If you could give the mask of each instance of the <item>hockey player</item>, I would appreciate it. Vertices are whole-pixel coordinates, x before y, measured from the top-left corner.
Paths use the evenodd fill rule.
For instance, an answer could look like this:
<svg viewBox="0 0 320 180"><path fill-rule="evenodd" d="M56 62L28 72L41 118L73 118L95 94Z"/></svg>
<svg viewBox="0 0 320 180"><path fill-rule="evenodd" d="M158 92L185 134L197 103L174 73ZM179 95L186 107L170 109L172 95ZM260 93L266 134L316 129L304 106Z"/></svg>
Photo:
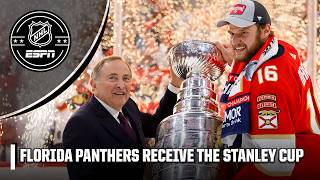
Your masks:
<svg viewBox="0 0 320 180"><path fill-rule="evenodd" d="M263 5L255 1L244 0L235 4L228 17L218 22L217 27L227 25L230 38L230 46L218 42L214 43L220 51L223 60L227 63L232 64L232 69L220 100L226 104L222 133L222 141L230 148L278 148L300 148L304 150L304 156L300 162L280 162L277 156L275 162L265 163L248 163L240 165L233 179L255 178L266 179L271 177L276 179L309 178L318 179L318 170L320 163L320 117L319 108L310 77L302 65L296 49L291 45L276 38L271 28L271 18Z"/></svg>

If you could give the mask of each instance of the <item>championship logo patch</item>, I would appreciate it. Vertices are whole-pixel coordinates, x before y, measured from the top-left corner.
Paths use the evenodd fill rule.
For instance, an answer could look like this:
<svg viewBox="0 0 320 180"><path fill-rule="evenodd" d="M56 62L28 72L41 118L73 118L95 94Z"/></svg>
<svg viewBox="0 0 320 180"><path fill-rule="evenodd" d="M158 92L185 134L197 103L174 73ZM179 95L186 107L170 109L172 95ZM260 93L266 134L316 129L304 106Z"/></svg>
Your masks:
<svg viewBox="0 0 320 180"><path fill-rule="evenodd" d="M278 112L273 110L261 110L263 111L259 111L258 116L258 129L277 129L278 127L278 121L277 116Z"/></svg>
<svg viewBox="0 0 320 180"><path fill-rule="evenodd" d="M242 15L246 8L246 6L242 4L236 4L233 8L230 13L230 15Z"/></svg>
<svg viewBox="0 0 320 180"><path fill-rule="evenodd" d="M257 102L266 101L267 100L271 101L275 101L276 103L277 99L276 95L270 94L263 94L258 96L257 97Z"/></svg>
<svg viewBox="0 0 320 180"><path fill-rule="evenodd" d="M62 63L66 57L70 49L71 40L68 28L61 18L54 14L50 12L44 11L33 11L24 15L18 19L11 31L10 40L10 45L12 54L19 64L28 69L34 71L47 71L52 69L56 67Z"/></svg>

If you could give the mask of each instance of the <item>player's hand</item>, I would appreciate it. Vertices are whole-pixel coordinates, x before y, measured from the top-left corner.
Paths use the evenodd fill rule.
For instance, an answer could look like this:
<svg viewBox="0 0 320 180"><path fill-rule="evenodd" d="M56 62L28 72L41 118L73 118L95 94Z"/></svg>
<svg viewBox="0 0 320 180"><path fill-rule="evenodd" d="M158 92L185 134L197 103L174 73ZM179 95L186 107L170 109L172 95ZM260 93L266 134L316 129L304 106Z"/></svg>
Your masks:
<svg viewBox="0 0 320 180"><path fill-rule="evenodd" d="M216 46L219 52L218 53L218 59L222 61L225 65L226 63L231 66L232 62L233 62L233 58L235 54L233 49L231 45L227 45L220 43L222 42L216 41L218 42L214 42L214 43Z"/></svg>

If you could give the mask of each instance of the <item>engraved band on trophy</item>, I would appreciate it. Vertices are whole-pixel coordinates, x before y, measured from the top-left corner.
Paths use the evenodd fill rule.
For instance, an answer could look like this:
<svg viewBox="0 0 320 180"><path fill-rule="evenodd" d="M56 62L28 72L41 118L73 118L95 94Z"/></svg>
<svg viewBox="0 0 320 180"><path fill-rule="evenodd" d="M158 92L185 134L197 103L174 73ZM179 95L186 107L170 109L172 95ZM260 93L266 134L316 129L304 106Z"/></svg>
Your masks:
<svg viewBox="0 0 320 180"><path fill-rule="evenodd" d="M197 40L184 41L172 47L169 52L168 57L173 70L176 75L184 79L178 95L178 100L174 108L174 114L164 119L158 126L156 138L156 148L215 148L218 136L217 130L220 118L218 115L218 106L215 99L214 87L212 82L220 77L224 70L224 65L217 60L217 50L214 43ZM213 179L217 176L219 165L214 163L198 163L155 163L153 166L153 179L165 180L176 179Z"/></svg>

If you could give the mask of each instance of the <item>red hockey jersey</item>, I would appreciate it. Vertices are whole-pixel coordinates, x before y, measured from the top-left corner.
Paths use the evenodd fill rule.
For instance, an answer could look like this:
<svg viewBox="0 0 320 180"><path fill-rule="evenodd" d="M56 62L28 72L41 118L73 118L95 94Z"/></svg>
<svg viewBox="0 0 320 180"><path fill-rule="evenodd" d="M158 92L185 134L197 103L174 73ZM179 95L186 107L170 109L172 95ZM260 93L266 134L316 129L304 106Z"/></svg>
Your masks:
<svg viewBox="0 0 320 180"><path fill-rule="evenodd" d="M303 66L300 60L296 49L290 45L282 41L278 41L279 45L279 50L276 56L263 64L256 70L252 78L250 93L250 129L248 137L243 140L243 146L247 148L300 148L304 150L304 156L299 163L281 163L277 161L273 163L252 163L244 164L234 178L239 179L250 178L269 179L271 175L273 178L288 179L314 178L319 179L318 174L320 162L320 114L318 102L316 98L310 77Z"/></svg>

